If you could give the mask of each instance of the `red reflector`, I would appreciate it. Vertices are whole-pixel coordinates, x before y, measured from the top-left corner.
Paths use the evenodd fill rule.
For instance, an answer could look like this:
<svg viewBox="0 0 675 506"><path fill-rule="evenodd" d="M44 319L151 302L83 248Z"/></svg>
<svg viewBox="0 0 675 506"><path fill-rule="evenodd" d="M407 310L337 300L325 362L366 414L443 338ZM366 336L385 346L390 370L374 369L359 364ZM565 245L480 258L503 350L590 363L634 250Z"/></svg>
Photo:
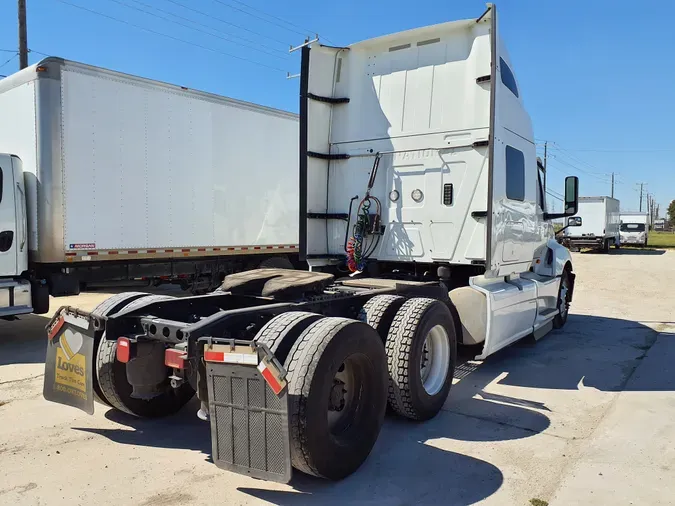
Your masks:
<svg viewBox="0 0 675 506"><path fill-rule="evenodd" d="M272 373L269 368L265 367L264 369L260 369L263 376L270 387L277 396L281 391L283 387L282 386Z"/></svg>
<svg viewBox="0 0 675 506"><path fill-rule="evenodd" d="M214 362L224 362L224 354L223 352L213 351L205 351L204 356L204 360Z"/></svg>
<svg viewBox="0 0 675 506"><path fill-rule="evenodd" d="M165 352L165 366L180 369L185 369L185 362L187 355L183 350L168 348Z"/></svg>
<svg viewBox="0 0 675 506"><path fill-rule="evenodd" d="M131 357L131 344L128 338L124 337L119 337L117 341L116 357L118 361L124 363L128 363Z"/></svg>
<svg viewBox="0 0 675 506"><path fill-rule="evenodd" d="M61 328L65 322L64 318L60 317L58 321L56 323L50 330L48 334L48 339L51 340L54 338Z"/></svg>

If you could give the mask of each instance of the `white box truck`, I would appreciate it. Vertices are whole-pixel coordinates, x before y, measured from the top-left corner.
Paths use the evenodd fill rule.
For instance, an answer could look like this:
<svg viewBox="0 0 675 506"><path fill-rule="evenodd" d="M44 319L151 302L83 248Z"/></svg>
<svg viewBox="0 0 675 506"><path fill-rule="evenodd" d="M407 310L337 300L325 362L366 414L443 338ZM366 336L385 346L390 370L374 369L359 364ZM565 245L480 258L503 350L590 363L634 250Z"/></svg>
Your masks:
<svg viewBox="0 0 675 506"><path fill-rule="evenodd" d="M646 247L648 243L649 221L649 214L638 212L622 212L620 215L620 230L621 244L626 245L638 245Z"/></svg>
<svg viewBox="0 0 675 506"><path fill-rule="evenodd" d="M541 337L567 321L575 280L569 251L554 240L551 221L577 213L578 178L565 179L565 213L552 215L545 210L543 175L537 163L534 135L506 49L497 29L495 8L491 5L480 17L416 29L337 48L310 42L302 48L300 87L300 254L312 265L312 271L261 269L229 275L216 293L199 297L171 298L129 293L114 296L90 313L63 307L49 323L44 398L93 412L95 399L135 416L162 416L177 411L197 392L202 404L198 416L210 421L214 462L222 468L260 478L288 482L293 467L311 475L338 480L355 471L370 454L382 426L387 404L400 416L419 421L434 417L445 403L452 384L458 343L480 345L479 360L526 336Z"/></svg>
<svg viewBox="0 0 675 506"><path fill-rule="evenodd" d="M290 266L288 255L297 255L298 231L298 115L57 58L49 58L0 81L0 154L2 185L0 245L0 317L48 310L48 292L54 295L77 294L82 283L139 279L172 281L197 290L218 286L226 273L259 266L265 259L277 266Z"/></svg>
<svg viewBox="0 0 675 506"><path fill-rule="evenodd" d="M607 253L610 247L620 248L621 243L620 230L620 201L611 197L599 196L597 197L579 197L578 202L579 207L577 215L568 219L567 226L564 231L564 240L569 247L574 249L587 248L595 248Z"/></svg>

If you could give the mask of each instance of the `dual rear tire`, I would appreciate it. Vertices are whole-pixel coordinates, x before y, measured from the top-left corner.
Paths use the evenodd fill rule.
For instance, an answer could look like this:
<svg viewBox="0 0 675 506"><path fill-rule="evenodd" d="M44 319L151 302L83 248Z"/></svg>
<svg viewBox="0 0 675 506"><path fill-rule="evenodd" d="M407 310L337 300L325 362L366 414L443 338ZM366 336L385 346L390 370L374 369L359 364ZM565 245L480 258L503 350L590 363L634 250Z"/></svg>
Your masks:
<svg viewBox="0 0 675 506"><path fill-rule="evenodd" d="M167 377L166 381L158 387L159 394L150 399L142 399L132 396L133 388L127 379L126 364L116 360L117 340L107 340L104 334L95 341L94 349L95 373L93 383L95 398L98 402L107 405L132 416L154 418L166 416L178 412L194 395L195 391L187 381L177 388L172 388ZM93 313L103 316L111 315L123 309L132 309L136 306L151 302L156 302L174 298L168 296L154 295L138 292L126 292L111 297L95 308Z"/></svg>
<svg viewBox="0 0 675 506"><path fill-rule="evenodd" d="M386 412L388 382L385 350L381 339L373 328L364 323L346 318L326 317L312 313L290 312L277 316L261 329L255 340L260 344L266 344L278 359L284 359L288 385L291 462L295 468L307 474L334 480L341 479L353 473L365 461L378 437Z"/></svg>
<svg viewBox="0 0 675 506"><path fill-rule="evenodd" d="M310 475L336 480L344 478L355 471L366 459L375 443L383 423L387 404L400 415L416 420L426 420L436 415L443 405L452 383L456 353L455 328L451 313L446 305L434 299L417 298L408 300L395 296L377 296L370 300L361 311L360 321L343 318L323 317L314 313L292 312L279 315L262 328L256 338L257 343L267 345L287 371L292 466Z"/></svg>

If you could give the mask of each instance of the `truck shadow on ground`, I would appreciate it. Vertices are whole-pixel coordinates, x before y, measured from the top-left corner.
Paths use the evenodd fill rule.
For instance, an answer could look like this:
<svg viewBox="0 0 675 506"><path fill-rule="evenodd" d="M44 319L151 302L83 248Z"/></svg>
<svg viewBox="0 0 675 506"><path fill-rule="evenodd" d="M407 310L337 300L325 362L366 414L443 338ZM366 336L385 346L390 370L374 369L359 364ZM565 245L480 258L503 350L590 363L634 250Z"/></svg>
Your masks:
<svg viewBox="0 0 675 506"><path fill-rule="evenodd" d="M414 423L389 414L371 455L359 471L341 482L333 483L320 480L296 472L288 490L273 490L262 482L260 487L239 487L241 492L278 504L302 504L319 501L325 504L381 504L389 502L424 504L470 504L490 496L500 488L504 480L501 470L491 463L473 456L466 451L466 443L507 441L531 437L548 430L552 417L564 415L568 405L558 405L540 389L569 390L568 400L576 398L576 392L588 387L610 392L624 391L629 379L656 339L656 331L634 321L571 314L564 330L553 332L540 341L527 338L480 363L470 360L476 350L464 350L456 372L457 383L453 387L445 407L434 419L423 423ZM209 425L195 418L199 403L194 400L178 414L161 420L140 420L112 410L105 417L123 427L107 429L81 428L77 430L98 434L118 443L142 446L191 449L203 452L210 459L211 446ZM640 390L675 390L675 378L641 383ZM506 386L528 387L521 398L493 390Z"/></svg>
<svg viewBox="0 0 675 506"><path fill-rule="evenodd" d="M607 254L599 250L585 250L581 251L581 254L598 254L614 256L636 255L653 256L659 256L666 253L666 249L650 248L628 247L624 246L620 249L612 248Z"/></svg>
<svg viewBox="0 0 675 506"><path fill-rule="evenodd" d="M45 327L50 320L46 315L21 315L18 321L12 321L0 320L0 366L12 364L29 364L44 363L46 355L47 341Z"/></svg>

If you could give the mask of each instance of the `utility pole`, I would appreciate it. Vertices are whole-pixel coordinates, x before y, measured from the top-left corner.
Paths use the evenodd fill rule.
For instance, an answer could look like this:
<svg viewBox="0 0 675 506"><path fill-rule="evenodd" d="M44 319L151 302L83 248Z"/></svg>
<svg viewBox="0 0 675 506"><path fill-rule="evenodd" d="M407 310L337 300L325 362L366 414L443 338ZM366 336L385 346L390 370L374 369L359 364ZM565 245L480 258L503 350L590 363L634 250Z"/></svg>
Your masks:
<svg viewBox="0 0 675 506"><path fill-rule="evenodd" d="M640 188L639 212L642 212L643 192L643 187L648 183L640 182L642 183L637 183L635 184L640 186Z"/></svg>
<svg viewBox="0 0 675 506"><path fill-rule="evenodd" d="M26 0L18 0L18 24L19 46L19 66L21 70L28 66L28 52L27 37L26 14Z"/></svg>
<svg viewBox="0 0 675 506"><path fill-rule="evenodd" d="M614 198L614 178L615 174L613 171L611 174L611 197Z"/></svg>

